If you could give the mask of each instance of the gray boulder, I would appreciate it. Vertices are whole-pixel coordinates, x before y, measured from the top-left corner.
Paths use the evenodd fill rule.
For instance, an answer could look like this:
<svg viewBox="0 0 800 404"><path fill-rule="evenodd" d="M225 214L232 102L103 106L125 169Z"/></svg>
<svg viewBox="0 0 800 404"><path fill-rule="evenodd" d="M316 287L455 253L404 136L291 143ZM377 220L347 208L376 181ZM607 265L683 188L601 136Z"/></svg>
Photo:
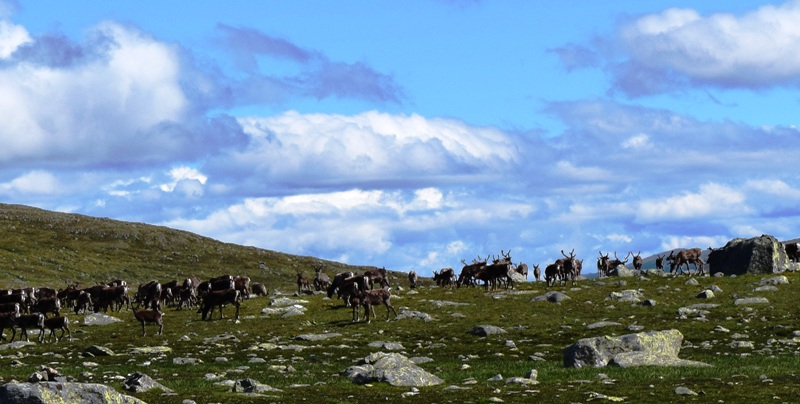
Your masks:
<svg viewBox="0 0 800 404"><path fill-rule="evenodd" d="M702 363L678 359L678 355L683 338L679 330L652 331L615 337L606 336L582 339L564 350L564 367L602 367L610 365L625 367L642 366L708 366Z"/></svg>
<svg viewBox="0 0 800 404"><path fill-rule="evenodd" d="M129 391L138 393L148 391L152 389L159 389L165 392L172 392L172 390L157 382L147 375L139 372L136 372L126 379L123 383L124 388Z"/></svg>
<svg viewBox="0 0 800 404"><path fill-rule="evenodd" d="M539 296L532 298L531 302L547 301L553 303L559 303L564 300L570 299L566 294L559 292L555 291L551 291Z"/></svg>
<svg viewBox="0 0 800 404"><path fill-rule="evenodd" d="M727 275L756 274L772 274L784 272L789 268L789 260L782 243L772 236L768 235L747 239L736 238L730 241L723 247L710 252L707 259L711 274L723 273Z"/></svg>
<svg viewBox="0 0 800 404"><path fill-rule="evenodd" d="M608 276L628 277L632 277L634 276L634 272L623 265L620 265L610 270Z"/></svg>
<svg viewBox="0 0 800 404"><path fill-rule="evenodd" d="M0 386L0 402L6 404L47 404L55 402L91 404L104 404L109 402L127 404L144 404L144 402L134 397L121 394L112 388L103 384L91 383L56 382L22 383L15 383L11 382Z"/></svg>
<svg viewBox="0 0 800 404"><path fill-rule="evenodd" d="M484 337L490 335L499 334L503 334L507 332L499 327L488 325L478 325L468 332L473 335Z"/></svg>
<svg viewBox="0 0 800 404"><path fill-rule="evenodd" d="M358 366L353 366L345 370L344 375L351 378L356 383L386 382L394 386L402 386L417 387L437 385L443 383L442 379L424 370L408 358L398 353L385 353L379 352L366 357L360 361Z"/></svg>

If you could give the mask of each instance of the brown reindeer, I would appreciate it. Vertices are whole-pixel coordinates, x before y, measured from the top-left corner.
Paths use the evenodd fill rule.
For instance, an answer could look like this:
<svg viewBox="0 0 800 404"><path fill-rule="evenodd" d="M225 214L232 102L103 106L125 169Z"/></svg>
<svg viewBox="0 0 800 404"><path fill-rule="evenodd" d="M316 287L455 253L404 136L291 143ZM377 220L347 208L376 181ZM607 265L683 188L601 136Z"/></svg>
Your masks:
<svg viewBox="0 0 800 404"><path fill-rule="evenodd" d="M298 292L296 293L300 294L303 290L310 290L309 282L308 278L301 273L302 272L297 272L297 280Z"/></svg>
<svg viewBox="0 0 800 404"><path fill-rule="evenodd" d="M564 257L557 260L556 262L560 265L561 269L561 280L565 286L568 278L571 280L573 286L576 285L576 279L579 274L580 268L578 263L576 259L575 260L574 247L568 256L562 249L561 252Z"/></svg>
<svg viewBox="0 0 800 404"><path fill-rule="evenodd" d="M64 316L48 318L44 319L44 327L48 329L50 333L48 337L48 343L53 339L58 343L64 336L66 332L68 339L71 339L71 332L68 326L69 322L68 318ZM61 336L56 337L55 332L57 330L61 330ZM43 340L43 333L40 333L39 340L41 343Z"/></svg>
<svg viewBox="0 0 800 404"><path fill-rule="evenodd" d="M534 264L533 275L534 273L535 281L539 283L541 275L541 271L539 266L538 264Z"/></svg>
<svg viewBox="0 0 800 404"><path fill-rule="evenodd" d="M312 268L314 269L315 273L315 277L313 281L314 286L316 291L326 290L330 283L330 279L327 274L322 273L324 266L321 262L316 264L312 264Z"/></svg>
<svg viewBox="0 0 800 404"><path fill-rule="evenodd" d="M633 255L632 252L629 252L629 255L632 255L633 259L632 263L636 271L637 270L641 270L641 269L643 265L643 260L641 256L640 257L641 251L640 251L635 255Z"/></svg>
<svg viewBox="0 0 800 404"><path fill-rule="evenodd" d="M415 289L417 285L418 280L418 276L416 272L414 270L410 270L408 274L409 285L410 289Z"/></svg>
<svg viewBox="0 0 800 404"><path fill-rule="evenodd" d="M695 269L702 275L704 274L704 263L701 259L702 250L699 248L691 248L678 251L676 255L674 250L670 254L666 259L671 261L670 268L670 273L674 272L676 267L682 275L683 271L682 266L685 265L687 274L691 277L691 272L689 266L690 263L695 265Z"/></svg>
<svg viewBox="0 0 800 404"><path fill-rule="evenodd" d="M153 310L143 310L139 311L135 306L132 306L132 310L136 320L141 323L142 331L142 336L146 336L145 324L150 323L160 326L157 335L161 335L163 330L163 314L161 311L161 305L157 300L153 305Z"/></svg>
<svg viewBox="0 0 800 404"><path fill-rule="evenodd" d="M364 290L360 291L359 296L360 303L364 308L364 316L368 325L370 322L369 313L372 312L372 318L377 318L373 307L376 305L382 304L387 307L387 317L386 321L390 321L390 310L397 318L397 313L393 306L390 304L391 292L386 289L378 289L376 290Z"/></svg>
<svg viewBox="0 0 800 404"><path fill-rule="evenodd" d="M656 268L658 270L664 271L664 259L666 256L657 255L655 262Z"/></svg>

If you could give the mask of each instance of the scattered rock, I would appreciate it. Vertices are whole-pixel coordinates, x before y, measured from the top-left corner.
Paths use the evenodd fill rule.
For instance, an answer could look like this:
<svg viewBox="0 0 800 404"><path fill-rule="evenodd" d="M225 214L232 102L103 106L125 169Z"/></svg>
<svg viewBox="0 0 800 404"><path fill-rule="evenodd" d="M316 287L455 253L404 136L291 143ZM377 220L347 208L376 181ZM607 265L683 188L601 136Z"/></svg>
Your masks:
<svg viewBox="0 0 800 404"><path fill-rule="evenodd" d="M689 395L696 396L699 394L686 387L679 387L675 389L675 394L682 395Z"/></svg>
<svg viewBox="0 0 800 404"><path fill-rule="evenodd" d="M172 348L165 346L157 346L153 347L142 347L132 348L130 351L131 354L147 354L166 353L171 352Z"/></svg>
<svg viewBox="0 0 800 404"><path fill-rule="evenodd" d="M398 343L387 342L379 341L375 341L367 345L372 348L378 348L391 351L398 350L403 350L405 349L402 344Z"/></svg>
<svg viewBox="0 0 800 404"><path fill-rule="evenodd" d="M418 311L406 310L401 310L400 314L395 318L396 320L403 319L417 319L422 320L426 322L432 321L435 319L426 313ZM456 312L452 315L455 316Z"/></svg>
<svg viewBox="0 0 800 404"><path fill-rule="evenodd" d="M116 355L110 348L97 345L94 345L87 348L82 352L82 356L87 357L110 356Z"/></svg>
<svg viewBox="0 0 800 404"><path fill-rule="evenodd" d="M613 326L621 326L622 324L620 323L608 321L600 321L602 322L597 322L586 326L585 329L589 330L594 329Z"/></svg>
<svg viewBox="0 0 800 404"><path fill-rule="evenodd" d="M0 386L0 402L7 404L51 403L55 402L93 404L104 404L110 402L128 404L144 404L144 402L134 397L121 394L112 388L103 384L91 383L57 382L19 383L12 382Z"/></svg>
<svg viewBox="0 0 800 404"><path fill-rule="evenodd" d="M86 315L83 320L83 325L91 326L100 325L106 325L118 322L124 321L115 317L110 316L100 313L91 313L93 314Z"/></svg>
<svg viewBox="0 0 800 404"><path fill-rule="evenodd" d="M763 279L760 282L761 285L780 285L789 284L789 280L786 276L780 275L782 276L779 276Z"/></svg>
<svg viewBox="0 0 800 404"><path fill-rule="evenodd" d="M429 386L441 384L443 380L436 376L429 373L404 356L398 353L387 353L379 352L366 357L360 361L358 366L352 366L344 371L344 375L351 378L355 383L386 382L394 386L411 386L416 387Z"/></svg>
<svg viewBox="0 0 800 404"><path fill-rule="evenodd" d="M325 333L323 334L302 334L295 337L295 340L304 341L319 341L332 338L336 338L342 335L338 333Z"/></svg>
<svg viewBox="0 0 800 404"><path fill-rule="evenodd" d="M475 327L469 331L470 334L482 337L486 337L486 336L498 334L503 334L507 332L499 327L488 325L480 325Z"/></svg>
<svg viewBox="0 0 800 404"><path fill-rule="evenodd" d="M734 301L734 305L743 305L764 304L769 304L769 300L767 298L761 297L754 297L750 298L739 298Z"/></svg>
<svg viewBox="0 0 800 404"><path fill-rule="evenodd" d="M268 385L259 382L253 379L248 378L234 382L231 389L232 392L241 393L254 393L277 392L281 392L282 390L274 388Z"/></svg>
<svg viewBox="0 0 800 404"><path fill-rule="evenodd" d="M564 367L600 367L611 365L626 367L639 366L709 366L703 363L679 359L678 355L683 338L679 330L653 331L616 337L607 336L581 339L564 350Z"/></svg>
<svg viewBox="0 0 800 404"><path fill-rule="evenodd" d="M533 302L546 301L554 303L559 303L564 300L570 299L566 294L556 291L552 291L540 296L535 297L530 301Z"/></svg>
<svg viewBox="0 0 800 404"><path fill-rule="evenodd" d="M172 392L172 390L157 382L147 375L142 373L136 372L126 379L123 384L123 387L127 390L135 393L148 391L152 389L159 389L167 393Z"/></svg>
<svg viewBox="0 0 800 404"><path fill-rule="evenodd" d="M696 297L702 299L710 299L715 297L713 290L707 289L699 293Z"/></svg>

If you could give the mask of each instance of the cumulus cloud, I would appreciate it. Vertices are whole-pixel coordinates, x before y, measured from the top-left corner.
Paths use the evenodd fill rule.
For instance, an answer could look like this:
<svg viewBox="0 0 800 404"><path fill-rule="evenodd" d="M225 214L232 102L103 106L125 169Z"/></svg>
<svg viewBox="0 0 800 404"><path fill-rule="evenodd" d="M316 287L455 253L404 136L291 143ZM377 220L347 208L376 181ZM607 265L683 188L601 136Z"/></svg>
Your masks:
<svg viewBox="0 0 800 404"><path fill-rule="evenodd" d="M25 28L5 20L0 19L0 60L6 59L22 45L31 41L31 38Z"/></svg>
<svg viewBox="0 0 800 404"><path fill-rule="evenodd" d="M721 184L710 183L701 185L699 192L680 195L667 198L663 200L644 200L638 205L637 219L643 222L671 221L703 218L708 216L721 217L741 216L748 214L751 210L745 203L746 197L742 192Z"/></svg>
<svg viewBox="0 0 800 404"><path fill-rule="evenodd" d="M181 84L181 62L177 50L134 29L113 23L104 23L96 26L84 44L74 44L65 39L40 38L19 48L6 63L0 65L0 118L5 123L0 129L0 139L5 144L0 153L0 162L7 164L40 164L54 166L117 166L136 163L149 163L201 156L224 145L235 145L244 138L239 128L226 125L224 118L207 118L188 114L191 100L187 99Z"/></svg>
<svg viewBox="0 0 800 404"><path fill-rule="evenodd" d="M393 115L373 111L351 116L339 115L286 113L268 118L243 118L239 121L252 140L247 150L233 154L233 164L226 163L227 174L241 178L241 171L233 172L232 166L279 186L302 183L306 186L317 187L341 186L351 184L369 188L380 184L398 186L415 183L422 179L431 184L447 181L468 181L476 177L490 176L509 171L518 163L520 157L514 141L506 134L494 128L472 127L460 121L418 116Z"/></svg>
<svg viewBox="0 0 800 404"><path fill-rule="evenodd" d="M671 8L658 13L643 15L620 23L614 35L592 38L584 44L567 44L551 50L561 61L566 70L601 66L613 76L613 88L631 97L637 97L679 91L702 86L726 89L761 89L786 86L794 88L800 85L800 33L796 23L800 16L800 0L791 0L779 5L766 5L742 14L722 13L702 15L694 9L682 8Z"/></svg>
<svg viewBox="0 0 800 404"><path fill-rule="evenodd" d="M0 191L8 196L17 196L21 194L26 195L46 195L55 194L63 192L58 180L52 173L42 170L34 170L18 177L6 183L0 184Z"/></svg>

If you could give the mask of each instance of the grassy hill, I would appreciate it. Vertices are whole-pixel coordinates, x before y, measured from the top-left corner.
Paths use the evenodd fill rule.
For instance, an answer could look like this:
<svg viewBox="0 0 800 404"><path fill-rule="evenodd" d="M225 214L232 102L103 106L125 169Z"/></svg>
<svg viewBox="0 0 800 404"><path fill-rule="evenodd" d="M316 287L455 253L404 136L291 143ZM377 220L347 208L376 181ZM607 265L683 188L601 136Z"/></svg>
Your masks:
<svg viewBox="0 0 800 404"><path fill-rule="evenodd" d="M0 343L0 384L26 380L42 366L53 367L71 381L105 384L125 393L122 381L135 372L145 373L174 392L129 393L149 403L241 403L262 402L301 403L313 400L320 403L382 402L427 403L551 402L564 403L597 401L667 403L692 401L733 403L796 402L800 401L800 322L797 315L797 297L800 293L800 272L785 272L787 283L773 282L774 275L745 275L734 277L659 276L584 280L575 285L546 287L542 282L522 282L513 290L486 291L482 287L438 288L425 278L418 289L410 292L398 278L391 300L402 317L384 323L385 308L376 307L378 319L371 324L351 322L351 312L340 300L309 293L294 299L294 274L299 268L310 274L313 259L227 244L189 233L160 227L44 211L27 207L0 204L0 286L61 285L66 278L89 284L120 277L134 283L196 275L201 278L225 272L245 273L255 280L284 287L282 295L252 298L241 303L241 320L233 321L233 307L225 308L225 318L204 321L196 311L165 307L163 335L155 335L157 328L148 325L146 337L129 309L107 313L122 321L102 326L84 324L85 317L63 309L71 320L72 338L59 342L9 346L10 329ZM563 349L581 338L675 329L684 336L680 358L705 363L710 367L639 367L565 368L563 362ZM421 358L420 366L444 380L441 385L419 388L395 387L383 382L358 385L342 373L365 356L392 349L408 357ZM254 395L231 392L233 382L247 377L280 390ZM501 327L506 333L479 338L468 331L483 324ZM274 312L288 296L303 312L292 316ZM526 374L537 369L539 384L528 386L506 382ZM570 297L558 304L533 299L555 290ZM81 354L94 344L108 348L114 355L90 357ZM652 302L646 305L618 298L626 290ZM738 298L763 297L769 302L738 304ZM408 312L429 314L430 320L402 316ZM715 289L713 298L698 299L699 291ZM330 274L346 266L329 262ZM306 335L326 335L330 338L311 340ZM682 395L684 387L697 395Z"/></svg>
<svg viewBox="0 0 800 404"><path fill-rule="evenodd" d="M133 286L156 278L161 282L193 276L203 279L224 274L247 275L255 282L261 282L271 288L275 285L292 286L298 269L310 277L314 274L311 264L320 260L312 257L291 255L268 250L225 243L188 232L157 226L72 214L59 213L20 205L0 204L0 289L33 286L63 287L65 282L73 281L85 286L123 278ZM363 268L322 260L329 275L345 270L358 270Z"/></svg>

